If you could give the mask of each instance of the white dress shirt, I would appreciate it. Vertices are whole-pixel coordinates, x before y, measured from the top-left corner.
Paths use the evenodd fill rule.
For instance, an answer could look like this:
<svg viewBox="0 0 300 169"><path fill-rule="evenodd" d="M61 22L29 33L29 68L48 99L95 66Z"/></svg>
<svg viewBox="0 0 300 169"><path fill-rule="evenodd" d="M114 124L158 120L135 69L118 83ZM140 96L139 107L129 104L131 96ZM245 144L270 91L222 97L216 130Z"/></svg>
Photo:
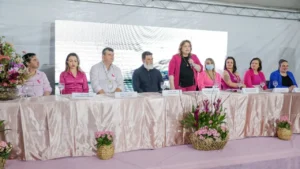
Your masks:
<svg viewBox="0 0 300 169"><path fill-rule="evenodd" d="M103 89L105 93L109 93L113 92L118 88L124 91L123 77L120 68L112 64L109 69L107 69L103 62L101 62L93 66L92 67L90 73L90 79L93 91L96 93Z"/></svg>

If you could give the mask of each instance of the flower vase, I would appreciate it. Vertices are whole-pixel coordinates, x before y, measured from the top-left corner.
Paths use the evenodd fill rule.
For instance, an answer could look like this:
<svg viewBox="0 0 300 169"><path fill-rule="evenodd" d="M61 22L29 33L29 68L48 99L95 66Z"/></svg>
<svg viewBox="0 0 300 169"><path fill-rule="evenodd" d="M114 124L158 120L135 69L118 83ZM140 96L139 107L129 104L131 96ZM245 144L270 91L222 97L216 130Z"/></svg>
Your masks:
<svg viewBox="0 0 300 169"><path fill-rule="evenodd" d="M5 167L6 159L5 159L1 157L0 158L0 169L4 169Z"/></svg>
<svg viewBox="0 0 300 169"><path fill-rule="evenodd" d="M292 136L292 131L288 129L284 128L278 128L277 131L278 138L282 140L290 140Z"/></svg>
<svg viewBox="0 0 300 169"><path fill-rule="evenodd" d="M97 151L97 155L99 159L106 160L111 159L113 157L114 153L114 148L113 144L109 144L111 145L104 145L99 147Z"/></svg>
<svg viewBox="0 0 300 169"><path fill-rule="evenodd" d="M19 93L17 88L15 87L5 87L1 86L0 89L0 100L13 100L17 98L18 97L18 93Z"/></svg>

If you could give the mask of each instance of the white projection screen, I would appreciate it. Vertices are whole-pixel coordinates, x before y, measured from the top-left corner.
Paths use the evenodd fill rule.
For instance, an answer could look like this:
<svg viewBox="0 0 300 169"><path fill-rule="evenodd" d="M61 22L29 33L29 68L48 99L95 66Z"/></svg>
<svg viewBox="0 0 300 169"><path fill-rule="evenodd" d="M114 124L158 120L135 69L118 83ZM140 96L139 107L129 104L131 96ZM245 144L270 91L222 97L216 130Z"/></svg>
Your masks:
<svg viewBox="0 0 300 169"><path fill-rule="evenodd" d="M165 79L167 79L168 64L173 55L177 53L180 42L187 39L192 42L192 53L196 54L202 63L204 64L205 59L209 57L215 60L217 70L219 71L223 69L225 57L227 53L227 44L228 32L184 29L157 27L131 25L127 25L100 23L95 23L71 21L65 21L59 20L55 22L55 82L58 83L60 74L65 68L65 59L69 53L74 52L78 54L81 62L80 65L82 69L86 74L89 82L89 72L92 66L93 65L101 61L103 48L110 47L114 49L115 53L115 59L114 64L121 68L124 80L126 91L132 91L132 87L131 80L133 71L142 65L141 54L145 51L149 51L153 53L154 62L154 66L161 71Z"/></svg>

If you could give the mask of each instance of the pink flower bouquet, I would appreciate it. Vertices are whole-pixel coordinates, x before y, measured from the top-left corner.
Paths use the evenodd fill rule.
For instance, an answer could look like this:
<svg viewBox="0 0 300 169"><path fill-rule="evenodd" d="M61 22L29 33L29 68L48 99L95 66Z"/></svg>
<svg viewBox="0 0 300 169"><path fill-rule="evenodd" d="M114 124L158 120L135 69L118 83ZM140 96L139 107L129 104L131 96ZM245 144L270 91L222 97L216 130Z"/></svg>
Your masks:
<svg viewBox="0 0 300 169"><path fill-rule="evenodd" d="M181 122L184 128L193 130L193 132L190 136L190 140L194 148L198 150L206 150L204 151L212 150L216 150L223 149L227 142L229 138L229 132L226 126L226 114L223 108L221 99L217 99L212 104L209 100L205 100L195 108L193 107L192 111L187 114Z"/></svg>
<svg viewBox="0 0 300 169"><path fill-rule="evenodd" d="M11 152L12 148L12 144L8 143L7 143L4 141L0 141L0 158L5 159L5 160L8 159L9 156Z"/></svg>
<svg viewBox="0 0 300 169"><path fill-rule="evenodd" d="M100 146L107 145L111 145L113 142L113 132L109 131L99 131L95 133L95 138L97 142L97 145L96 145L98 149Z"/></svg>
<svg viewBox="0 0 300 169"><path fill-rule="evenodd" d="M109 131L100 131L95 133L95 138L97 142L96 147L97 145L97 155L100 159L105 160L107 160L113 157L114 153L113 138L113 132Z"/></svg>
<svg viewBox="0 0 300 169"><path fill-rule="evenodd" d="M16 53L14 48L12 44L9 43L4 41L4 37L0 37L0 87L15 87L18 85L23 85L28 78L29 78L29 74L26 67L23 65L23 61L20 55Z"/></svg>
<svg viewBox="0 0 300 169"><path fill-rule="evenodd" d="M290 140L292 136L292 129L291 131L292 125L288 117L286 116L280 116L282 117L278 120L277 121L277 132L278 138L282 139L283 140Z"/></svg>

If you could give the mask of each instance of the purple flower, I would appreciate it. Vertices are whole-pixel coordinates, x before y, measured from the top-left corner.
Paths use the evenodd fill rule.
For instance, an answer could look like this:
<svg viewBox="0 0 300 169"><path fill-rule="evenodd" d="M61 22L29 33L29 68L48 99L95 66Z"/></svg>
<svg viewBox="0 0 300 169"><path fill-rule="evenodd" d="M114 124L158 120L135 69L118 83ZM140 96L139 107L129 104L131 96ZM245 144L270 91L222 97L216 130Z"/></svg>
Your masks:
<svg viewBox="0 0 300 169"><path fill-rule="evenodd" d="M205 112L209 112L209 100L204 100L203 102L204 110Z"/></svg>
<svg viewBox="0 0 300 169"><path fill-rule="evenodd" d="M198 105L194 113L194 117L196 122L195 127L199 128L198 127L199 113L200 107L199 105Z"/></svg>

